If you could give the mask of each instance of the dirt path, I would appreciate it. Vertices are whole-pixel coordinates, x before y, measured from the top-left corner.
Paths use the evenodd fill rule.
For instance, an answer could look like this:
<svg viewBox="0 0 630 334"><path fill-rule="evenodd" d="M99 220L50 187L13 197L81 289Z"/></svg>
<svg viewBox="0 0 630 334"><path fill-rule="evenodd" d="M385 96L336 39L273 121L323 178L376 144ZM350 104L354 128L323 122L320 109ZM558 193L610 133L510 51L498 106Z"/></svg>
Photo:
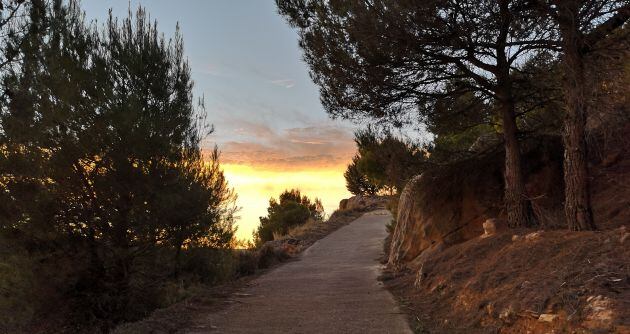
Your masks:
<svg viewBox="0 0 630 334"><path fill-rule="evenodd" d="M377 280L380 270L378 259L382 251L382 242L386 235L385 225L391 218L388 211L372 211L314 244L296 261L285 264L253 281L248 287L234 297L234 302L228 308L204 318L197 327L187 333L411 333L404 316L398 309L393 297Z"/></svg>

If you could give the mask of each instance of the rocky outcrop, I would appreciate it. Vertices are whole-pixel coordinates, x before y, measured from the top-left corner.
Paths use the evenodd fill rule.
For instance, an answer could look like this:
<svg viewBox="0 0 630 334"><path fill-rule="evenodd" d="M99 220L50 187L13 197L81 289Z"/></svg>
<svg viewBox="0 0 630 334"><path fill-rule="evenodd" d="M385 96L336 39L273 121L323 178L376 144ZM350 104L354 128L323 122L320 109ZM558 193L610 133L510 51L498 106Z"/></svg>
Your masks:
<svg viewBox="0 0 630 334"><path fill-rule="evenodd" d="M414 177L404 188L398 203L397 224L393 233L388 263L395 268L404 265L414 267L419 266L422 261L420 256L423 252L427 253L483 235L485 231L483 223L490 219L493 224L486 226L496 231L505 228L503 204L503 184L502 167L503 155L500 151L487 155L428 170L421 175ZM553 223L562 222L562 216L558 219L555 215L562 212L561 207L562 184L557 181L562 179L561 168L561 160L557 158L561 147L559 141L548 141L546 145L531 145L531 150L525 155L527 179L527 190L543 226L548 227Z"/></svg>
<svg viewBox="0 0 630 334"><path fill-rule="evenodd" d="M383 208L387 202L387 198L382 196L367 196L357 195L347 199L341 200L339 206L339 210L353 210L368 211Z"/></svg>
<svg viewBox="0 0 630 334"><path fill-rule="evenodd" d="M402 192L398 205L397 224L393 233L388 263L393 267L407 266L418 267L426 256L433 251L484 235L483 222L493 219L496 230L501 231L505 226L505 213L503 207L503 178L502 173L503 155L500 151L489 154L428 170L412 179ZM564 188L562 170L563 151L560 139L549 135L523 144L523 157L527 196L531 199L532 207L540 229L566 229L563 207ZM610 139L606 146L593 145L591 151L600 153L591 158L591 174L593 178L591 183L593 212L597 227L602 230L613 229L626 224L630 216L630 212L627 208L627 199L630 194L630 189L626 186L630 169L630 140ZM630 125L625 127L625 132L630 131Z"/></svg>
<svg viewBox="0 0 630 334"><path fill-rule="evenodd" d="M492 177L488 179L483 189L478 189L464 179L452 179L441 188L434 185L437 175L429 172L413 178L407 185L401 194L398 205L397 224L393 234L388 263L395 266L405 263L409 263L422 253L435 250L479 236L484 232L482 225L488 218L496 216L500 213L501 205L501 185L500 178Z"/></svg>

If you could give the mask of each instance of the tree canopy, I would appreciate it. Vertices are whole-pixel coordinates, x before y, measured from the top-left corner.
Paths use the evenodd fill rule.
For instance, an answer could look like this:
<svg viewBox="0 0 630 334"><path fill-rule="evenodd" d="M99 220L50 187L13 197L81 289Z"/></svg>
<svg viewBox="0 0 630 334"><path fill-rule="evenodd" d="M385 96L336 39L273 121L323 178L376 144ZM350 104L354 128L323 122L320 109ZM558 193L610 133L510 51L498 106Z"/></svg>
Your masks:
<svg viewBox="0 0 630 334"><path fill-rule="evenodd" d="M505 181L505 198L510 224L514 226L524 226L533 223L524 192L524 184L521 168L517 121L517 98L514 88L516 81L515 73L520 73L525 60L534 56L538 50L554 48L553 31L548 29L549 19L537 14L536 8L525 1L471 1L467 0L395 1L333 1L329 2L288 0L277 0L279 10L299 32L302 47L313 78L320 88L322 102L328 112L335 116L350 118L367 117L385 120L396 125L415 121L434 110L441 97L469 92L493 105L500 121L506 150ZM456 80L458 85L448 85Z"/></svg>
<svg viewBox="0 0 630 334"><path fill-rule="evenodd" d="M86 22L77 2L58 1L30 8L28 32L19 40L17 63L3 71L2 85L6 90L0 109L0 200L0 237L13 240L12 245L55 261L69 261L74 268L63 288L83 306L73 308L103 322L105 327L136 316L130 310L135 298L152 295L138 291L159 288L155 283L164 273L151 269L162 249L172 249L174 256L179 257L181 248L195 247L224 248L232 246L234 231L233 222L235 194L228 186L219 164L219 154L216 149L207 156L202 155L201 142L213 128L206 123L204 105L193 98L189 66L184 56L182 38L178 31L172 40L166 40L142 8L121 21L111 16L102 27ZM178 274L178 259L165 272Z"/></svg>
<svg viewBox="0 0 630 334"><path fill-rule="evenodd" d="M522 170L520 140L531 128L529 113L547 116L550 110L561 113L554 105L560 99L553 81L545 84L544 72L558 73L557 60L562 56L566 64L571 48L582 54L593 48L598 38L603 38L624 24L630 14L627 1L582 0L568 1L539 1L517 0L483 1L461 0L396 1L383 0L371 1L348 0L334 1L295 0L276 0L279 11L299 33L301 47L315 83L319 86L322 103L331 116L353 119L366 118L394 125L426 123L447 136L435 136L442 147L450 146L444 139L458 134L484 136L492 133L484 124L490 125L502 135L505 155L504 181L505 191L504 200L509 223L512 227L536 224L526 192ZM580 62L573 61L562 70L574 87L565 86L563 93L568 117L565 126L567 200L568 219L582 221L588 227L588 200L585 173L583 111L576 112L587 92L581 86L586 80L574 72L581 68ZM434 121L452 128L435 128ZM473 126L464 132L457 130L463 126ZM571 22L575 27L568 27L561 22Z"/></svg>

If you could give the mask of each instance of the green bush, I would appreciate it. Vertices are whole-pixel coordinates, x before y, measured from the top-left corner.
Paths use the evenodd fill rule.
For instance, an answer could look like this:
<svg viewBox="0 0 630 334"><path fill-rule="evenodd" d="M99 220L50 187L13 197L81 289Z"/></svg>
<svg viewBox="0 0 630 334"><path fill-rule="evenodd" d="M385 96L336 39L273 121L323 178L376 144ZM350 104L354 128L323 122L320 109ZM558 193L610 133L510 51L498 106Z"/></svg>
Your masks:
<svg viewBox="0 0 630 334"><path fill-rule="evenodd" d="M274 240L274 233L279 234L286 234L288 230L292 227L304 224L310 219L314 219L320 222L323 218L323 207L318 198L312 201L306 196L302 196L299 190L293 189L291 190L286 190L280 195L278 200L271 198L269 202L268 213L267 217L260 217L260 224L254 236L257 244L259 246L268 241Z"/></svg>

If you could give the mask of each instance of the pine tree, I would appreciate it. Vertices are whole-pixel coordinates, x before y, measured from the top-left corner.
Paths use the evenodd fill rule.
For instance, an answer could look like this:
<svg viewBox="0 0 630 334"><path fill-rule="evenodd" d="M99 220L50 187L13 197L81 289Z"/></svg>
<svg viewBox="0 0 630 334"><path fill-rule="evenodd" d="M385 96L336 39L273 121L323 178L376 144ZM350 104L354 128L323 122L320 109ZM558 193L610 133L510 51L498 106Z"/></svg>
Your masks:
<svg viewBox="0 0 630 334"><path fill-rule="evenodd" d="M277 0L278 9L299 32L301 46L315 82L320 86L321 99L326 110L334 116L353 118L367 117L386 120L395 125L415 120L419 110L421 115L430 114L439 98L469 91L496 106L496 113L501 122L506 155L505 164L505 202L510 226L527 226L534 223L524 187L516 109L517 97L514 90L515 75L525 60L552 43L547 20L539 15L527 1L509 0L491 1L445 0L415 1L339 1L331 2L288 0ZM456 91L448 91L448 83L454 80L461 82Z"/></svg>
<svg viewBox="0 0 630 334"><path fill-rule="evenodd" d="M566 118L564 124L563 132L564 148L565 214L568 228L575 231L595 229L590 200L590 191L588 169L588 154L586 140L586 121L589 111L587 97L590 89L586 75L586 58L593 52L595 44L609 35L622 26L630 17L630 4L623 0L568 0L564 1L551 1L543 5L547 12L555 21L559 31L564 77L564 94Z"/></svg>

